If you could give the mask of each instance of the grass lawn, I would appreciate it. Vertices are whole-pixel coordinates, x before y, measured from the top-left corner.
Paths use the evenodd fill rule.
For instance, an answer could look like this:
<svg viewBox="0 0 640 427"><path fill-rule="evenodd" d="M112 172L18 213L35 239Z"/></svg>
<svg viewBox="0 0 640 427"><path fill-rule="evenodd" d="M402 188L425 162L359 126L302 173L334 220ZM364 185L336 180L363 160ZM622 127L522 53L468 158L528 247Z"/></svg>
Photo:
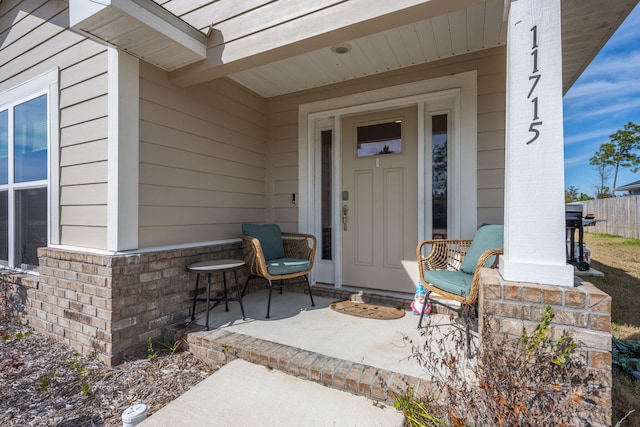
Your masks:
<svg viewBox="0 0 640 427"><path fill-rule="evenodd" d="M628 239L621 237L602 234L585 233L584 242L591 251L592 267L604 273L605 277L591 277L585 278L603 291L612 296L612 321L613 335L617 338L623 340L640 340L640 240ZM613 372L613 424L617 423L628 411L635 410L633 414L625 420L622 426L640 426L640 380L634 378L623 372Z"/></svg>

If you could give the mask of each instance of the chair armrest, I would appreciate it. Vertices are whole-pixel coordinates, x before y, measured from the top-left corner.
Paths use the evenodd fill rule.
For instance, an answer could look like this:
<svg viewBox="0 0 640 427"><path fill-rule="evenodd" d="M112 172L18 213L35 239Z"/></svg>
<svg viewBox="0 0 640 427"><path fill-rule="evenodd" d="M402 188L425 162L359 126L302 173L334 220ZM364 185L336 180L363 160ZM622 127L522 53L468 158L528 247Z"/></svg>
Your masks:
<svg viewBox="0 0 640 427"><path fill-rule="evenodd" d="M242 248L243 258L248 269L251 274L262 275L267 272L267 268L266 263L260 242L257 238L245 235L241 235L242 243Z"/></svg>
<svg viewBox="0 0 640 427"><path fill-rule="evenodd" d="M467 251L473 240L461 239L439 239L437 240L425 240L419 243L416 250L417 254L418 266L420 271L431 270L458 270ZM422 254L427 245L431 245L431 252L426 256Z"/></svg>
<svg viewBox="0 0 640 427"><path fill-rule="evenodd" d="M307 259L313 262L315 258L315 255L317 240L314 235L301 233L283 232L282 234L285 256L285 257L290 258Z"/></svg>
<svg viewBox="0 0 640 427"><path fill-rule="evenodd" d="M486 263L490 257L495 256L493 263L487 268L497 268L499 261L499 255L501 255L505 252L503 248L497 248L495 249L491 249L484 252L482 254L478 260L475 271L474 276L478 273L479 269L484 268Z"/></svg>
<svg viewBox="0 0 640 427"><path fill-rule="evenodd" d="M495 256L494 261L489 268L497 268L499 260L499 255L503 254L504 251L503 248L498 248L496 249L491 249L483 252L478 261L473 277L472 286L468 295L465 302L471 303L475 303L478 297L480 284L479 273L480 269L485 268L485 263L491 258L489 257Z"/></svg>

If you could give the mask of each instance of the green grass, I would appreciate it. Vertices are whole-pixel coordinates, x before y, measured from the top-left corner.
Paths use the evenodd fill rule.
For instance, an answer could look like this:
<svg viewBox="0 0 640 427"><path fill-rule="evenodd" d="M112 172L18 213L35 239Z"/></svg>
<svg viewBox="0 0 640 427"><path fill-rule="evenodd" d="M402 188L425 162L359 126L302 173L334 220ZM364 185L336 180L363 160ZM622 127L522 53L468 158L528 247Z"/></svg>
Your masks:
<svg viewBox="0 0 640 427"><path fill-rule="evenodd" d="M632 239L624 239L624 240L620 242L616 242L612 243L612 245L616 246L635 246L640 247L640 240Z"/></svg>
<svg viewBox="0 0 640 427"><path fill-rule="evenodd" d="M590 235L595 239L608 239L611 241L606 242L605 245L610 246L636 246L640 247L640 240L638 239L626 238L622 236L613 235L609 234L600 234L594 233Z"/></svg>
<svg viewBox="0 0 640 427"><path fill-rule="evenodd" d="M591 233L587 234L589 235L596 238L623 238L622 236L605 233Z"/></svg>

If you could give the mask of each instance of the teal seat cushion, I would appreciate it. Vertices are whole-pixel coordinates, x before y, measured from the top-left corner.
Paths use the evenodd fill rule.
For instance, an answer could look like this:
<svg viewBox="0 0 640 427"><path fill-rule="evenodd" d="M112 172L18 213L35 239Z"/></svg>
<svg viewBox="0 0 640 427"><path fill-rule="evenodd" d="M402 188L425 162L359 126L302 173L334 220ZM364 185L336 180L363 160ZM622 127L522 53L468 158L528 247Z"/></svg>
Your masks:
<svg viewBox="0 0 640 427"><path fill-rule="evenodd" d="M267 262L267 269L271 275L283 275L295 273L300 272L307 270L311 268L311 260L288 258L281 258L279 259L275 259Z"/></svg>
<svg viewBox="0 0 640 427"><path fill-rule="evenodd" d="M487 250L503 248L504 244L504 225L482 225L477 231L460 267L460 270L465 273L474 275L476 266L481 255ZM485 264L486 268L492 265L494 256L490 258Z"/></svg>
<svg viewBox="0 0 640 427"><path fill-rule="evenodd" d="M437 270L433 270L424 272L424 279L436 288L441 289L450 293L462 296L468 296L472 286L473 274L468 274L461 271Z"/></svg>
<svg viewBox="0 0 640 427"><path fill-rule="evenodd" d="M266 261L277 259L284 258L284 248L281 231L280 227L276 224L242 224L242 234L258 239L262 248L263 254Z"/></svg>

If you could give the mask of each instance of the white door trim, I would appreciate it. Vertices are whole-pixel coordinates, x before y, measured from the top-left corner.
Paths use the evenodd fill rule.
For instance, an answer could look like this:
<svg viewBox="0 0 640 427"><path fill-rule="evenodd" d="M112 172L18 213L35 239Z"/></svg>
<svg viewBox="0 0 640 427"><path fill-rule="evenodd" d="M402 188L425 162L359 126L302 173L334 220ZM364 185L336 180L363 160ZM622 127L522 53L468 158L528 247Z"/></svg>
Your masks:
<svg viewBox="0 0 640 427"><path fill-rule="evenodd" d="M341 168L341 116L413 105L418 105L418 139L419 155L418 164L419 220L416 244L427 236L426 207L429 199L425 196L431 188L430 178L425 177L425 146L428 136L426 131L427 127L428 103L453 98L451 135L453 152L451 156L453 171L450 182L454 198L451 202L452 221L450 237L471 238L477 229L477 71L468 72L335 98L300 105L298 114L299 124L299 164L306 167L299 167L299 194L298 231L316 234L321 231L319 185L320 174L316 133L318 128L333 122L333 234L332 262L321 261L321 250L316 252L316 267L311 278L314 284L320 276L332 275L335 288L342 284L342 262L341 243L342 231L339 211L342 180L339 172Z"/></svg>

